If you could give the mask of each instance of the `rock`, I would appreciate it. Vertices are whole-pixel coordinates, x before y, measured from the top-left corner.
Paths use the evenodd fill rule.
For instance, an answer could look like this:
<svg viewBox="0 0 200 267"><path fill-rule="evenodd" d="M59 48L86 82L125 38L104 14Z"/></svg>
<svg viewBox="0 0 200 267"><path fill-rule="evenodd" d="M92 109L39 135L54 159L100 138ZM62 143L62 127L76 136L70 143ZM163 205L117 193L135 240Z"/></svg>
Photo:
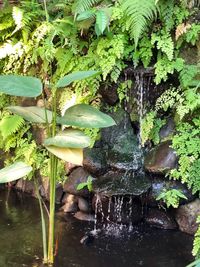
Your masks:
<svg viewBox="0 0 200 267"><path fill-rule="evenodd" d="M115 196L124 195L138 196L148 191L148 190L151 186L151 182L150 181L147 177L143 175L138 175L137 177L133 171L125 172L117 172L109 171L111 172L107 172L104 176L97 177L99 178L93 181L93 191L109 197L115 195Z"/></svg>
<svg viewBox="0 0 200 267"><path fill-rule="evenodd" d="M59 209L62 210L66 213L75 212L77 212L78 208L77 197L71 194L65 193L65 195L63 199L63 200L65 204Z"/></svg>
<svg viewBox="0 0 200 267"><path fill-rule="evenodd" d="M81 167L79 167L73 171L72 172L69 176L67 180L64 185L64 192L67 192L71 194L79 196L86 197L90 195L90 193L87 188L85 188L81 190L77 190L77 187L80 183L87 182L87 180L89 175L90 174Z"/></svg>
<svg viewBox="0 0 200 267"><path fill-rule="evenodd" d="M145 169L150 172L155 173L160 173L164 174L173 169L177 167L178 159L178 158L174 149L170 147L171 143L170 141L167 141L160 144L156 147L151 150L146 156L144 162Z"/></svg>
<svg viewBox="0 0 200 267"><path fill-rule="evenodd" d="M106 151L102 148L94 148L90 149L84 149L84 154L83 167L91 174L96 176L101 175L105 173L108 167L106 157Z"/></svg>
<svg viewBox="0 0 200 267"><path fill-rule="evenodd" d="M33 137L36 142L37 145L42 145L45 139L47 134L46 133L46 129L44 127L36 125L32 125L32 133Z"/></svg>
<svg viewBox="0 0 200 267"><path fill-rule="evenodd" d="M107 162L110 168L114 169L127 170L138 170L142 167L143 153L139 148L138 139L136 135L134 134L130 119L130 117L128 113L121 109L119 109L115 114L111 114L117 125L110 127L106 128L101 131L102 139L101 138L103 148L107 151Z"/></svg>
<svg viewBox="0 0 200 267"><path fill-rule="evenodd" d="M61 185L60 183L56 185L56 189L55 202L57 204L61 204L63 195L63 190L62 183Z"/></svg>
<svg viewBox="0 0 200 267"><path fill-rule="evenodd" d="M80 243L83 245L88 245L94 241L94 235L91 234L91 233L87 233L81 238Z"/></svg>
<svg viewBox="0 0 200 267"><path fill-rule="evenodd" d="M66 175L70 175L73 170L77 168L77 165L67 162L66 163L65 161L64 166L66 173Z"/></svg>
<svg viewBox="0 0 200 267"><path fill-rule="evenodd" d="M88 213L90 210L89 204L87 200L81 197L79 197L78 200L78 206L81 211Z"/></svg>
<svg viewBox="0 0 200 267"><path fill-rule="evenodd" d="M86 221L95 221L95 219L94 215L82 212L83 211L79 211L75 213L74 217L79 220Z"/></svg>
<svg viewBox="0 0 200 267"><path fill-rule="evenodd" d="M29 194L31 194L31 195L36 197L35 188L34 182L32 181L27 180L19 179L16 184L15 187L18 190L25 192Z"/></svg>
<svg viewBox="0 0 200 267"><path fill-rule="evenodd" d="M187 201L186 199L180 199L180 204L185 204L192 201L195 197L193 195L191 190L186 187L188 186L186 186L179 181L170 180L159 177L152 177L151 180L152 185L146 198L146 201L144 202L148 203L146 204L152 207L154 206L161 205L165 206L166 205L162 200L158 201L156 200L159 195L166 189L167 190L175 189L180 191L187 197Z"/></svg>
<svg viewBox="0 0 200 267"><path fill-rule="evenodd" d="M166 123L165 125L161 127L159 134L160 140L162 141L166 141L168 138L168 141L171 137L172 139L172 137L175 132L175 123L173 119L174 118L168 118Z"/></svg>
<svg viewBox="0 0 200 267"><path fill-rule="evenodd" d="M101 86L99 91L102 96L103 99L105 103L109 104L110 105L115 105L119 100L118 94L117 91L117 86L114 84L108 87L108 85L104 84L105 85Z"/></svg>
<svg viewBox="0 0 200 267"><path fill-rule="evenodd" d="M150 209L147 214L146 218L145 219L146 223L147 223L157 228L159 228L169 230L176 229L177 227L177 225L174 219L168 213L163 210L154 209Z"/></svg>
<svg viewBox="0 0 200 267"><path fill-rule="evenodd" d="M49 177L43 177L45 176L41 177L41 179L39 187L40 195L44 198L49 201L50 197L50 192ZM55 203L58 204L60 204L62 200L63 192L63 188L61 184L57 184L56 187Z"/></svg>
<svg viewBox="0 0 200 267"><path fill-rule="evenodd" d="M198 227L197 223L196 222L197 216L199 216L200 214L200 199L196 199L196 200L188 204L183 205L181 206L177 209L175 217L181 231L192 235L195 233Z"/></svg>

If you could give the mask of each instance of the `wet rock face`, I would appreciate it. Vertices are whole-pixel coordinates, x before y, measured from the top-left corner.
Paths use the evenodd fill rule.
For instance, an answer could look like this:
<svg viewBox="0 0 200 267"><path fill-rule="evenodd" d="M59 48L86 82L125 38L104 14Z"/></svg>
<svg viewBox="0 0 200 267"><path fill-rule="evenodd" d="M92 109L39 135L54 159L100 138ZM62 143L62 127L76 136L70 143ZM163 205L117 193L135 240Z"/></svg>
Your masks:
<svg viewBox="0 0 200 267"><path fill-rule="evenodd" d="M133 130L130 119L129 114L124 111L121 108L116 114L112 115L117 124L118 125L106 128L101 131L101 139L99 145L89 151L85 150L83 165L84 169L85 168L94 175L97 176L104 174L110 168L118 170L139 170L142 166L142 153L139 147L137 137L134 133Z"/></svg>
<svg viewBox="0 0 200 267"><path fill-rule="evenodd" d="M191 190L190 190L183 184L179 181L170 180L161 178L161 177L154 177L150 179L152 184L148 194L146 198L146 202L148 206L154 207L160 205L164 206L166 205L162 200L158 201L156 200L159 195L164 191L162 190L168 190L175 189L180 191L187 197L187 201L186 199L180 199L180 204L185 204L192 201L195 197L192 194Z"/></svg>
<svg viewBox="0 0 200 267"><path fill-rule="evenodd" d="M117 91L117 87L116 85L110 86L109 87L105 85L106 86L101 86L99 91L102 96L103 99L105 103L109 104L110 105L115 105L119 100L118 94Z"/></svg>
<svg viewBox="0 0 200 267"><path fill-rule="evenodd" d="M77 190L77 186L81 183L87 182L87 181L89 174L88 172L81 167L80 167L72 171L72 172L69 176L67 180L64 185L64 192L67 192L71 194L79 196L88 197L90 193L89 193L88 189L85 188L81 190Z"/></svg>
<svg viewBox="0 0 200 267"><path fill-rule="evenodd" d="M151 182L150 181L146 176L142 175L138 176L133 172L132 171L128 172L115 172L109 171L104 175L97 178L93 183L93 191L96 193L100 193L103 195L108 197L116 195L120 196L127 195L134 196L138 196L148 191L148 190L151 186Z"/></svg>
<svg viewBox="0 0 200 267"><path fill-rule="evenodd" d="M175 132L175 124L173 118L168 118L166 123L165 125L161 127L159 134L160 139L161 141L165 141L166 140L171 138L169 137L172 137Z"/></svg>
<svg viewBox="0 0 200 267"><path fill-rule="evenodd" d="M186 233L193 235L196 231L198 227L198 226L196 222L197 217L200 215L200 199L196 199L196 200L188 204L180 206L177 210L175 215L177 223L178 223L179 227L180 230Z"/></svg>
<svg viewBox="0 0 200 267"><path fill-rule="evenodd" d="M147 154L145 158L144 165L146 170L153 173L157 173L164 174L173 169L177 167L178 158L175 152L175 150L170 147L171 143L170 141L167 141L160 144L156 147L154 148Z"/></svg>
<svg viewBox="0 0 200 267"><path fill-rule="evenodd" d="M83 163L84 169L86 169L91 175L95 175L96 176L101 175L105 173L108 167L107 161L106 158L106 151L102 148L94 148L90 149L84 149L84 158Z"/></svg>
<svg viewBox="0 0 200 267"><path fill-rule="evenodd" d="M177 225L175 221L168 213L163 210L154 209L150 209L147 214L146 218L145 219L146 223L157 228L168 230L176 229L177 227Z"/></svg>
<svg viewBox="0 0 200 267"><path fill-rule="evenodd" d="M32 181L25 180L21 179L19 179L16 184L15 187L17 189L23 192L25 192L29 194L31 194L31 195L36 197L34 182Z"/></svg>

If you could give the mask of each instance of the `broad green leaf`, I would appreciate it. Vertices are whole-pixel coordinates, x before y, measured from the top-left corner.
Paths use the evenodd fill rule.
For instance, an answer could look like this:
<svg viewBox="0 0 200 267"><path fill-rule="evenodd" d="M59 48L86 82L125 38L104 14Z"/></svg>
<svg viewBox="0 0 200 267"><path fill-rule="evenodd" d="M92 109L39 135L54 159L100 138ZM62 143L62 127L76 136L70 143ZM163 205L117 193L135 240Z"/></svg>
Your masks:
<svg viewBox="0 0 200 267"><path fill-rule="evenodd" d="M98 28L101 33L102 35L108 25L109 21L109 20L108 16L104 10L98 10L96 14L96 24Z"/></svg>
<svg viewBox="0 0 200 267"><path fill-rule="evenodd" d="M8 75L0 75L0 92L10 95L16 96L31 97L35 97L39 96L42 92L42 84L40 80L40 79L33 77L28 76Z"/></svg>
<svg viewBox="0 0 200 267"><path fill-rule="evenodd" d="M50 152L59 158L70 163L78 165L82 165L83 159L83 151L82 149L74 148L65 148L54 146L45 146L49 152Z"/></svg>
<svg viewBox="0 0 200 267"><path fill-rule="evenodd" d="M91 10L87 11L89 10L85 11L79 14L76 19L77 21L81 21L89 19L95 16L95 15L93 10Z"/></svg>
<svg viewBox="0 0 200 267"><path fill-rule="evenodd" d="M82 80L88 78L90 78L99 74L101 73L97 71L89 70L91 71L80 71L74 72L65 76L60 79L59 80L57 84L56 85L57 88L61 87L65 87L71 84L72 82Z"/></svg>
<svg viewBox="0 0 200 267"><path fill-rule="evenodd" d="M85 182L78 184L78 185L76 189L78 190L82 190L83 188L88 186L88 183L86 182Z"/></svg>
<svg viewBox="0 0 200 267"><path fill-rule="evenodd" d="M17 162L13 164L0 170L0 183L6 183L14 181L25 176L31 172L32 171L32 167L22 162Z"/></svg>
<svg viewBox="0 0 200 267"><path fill-rule="evenodd" d="M46 123L45 110L46 109L34 106L27 107L15 106L9 106L7 109L13 113L21 116L26 120L30 122L39 123ZM47 109L47 114L48 122L51 123L52 121L52 112L48 110Z"/></svg>
<svg viewBox="0 0 200 267"><path fill-rule="evenodd" d="M79 127L90 128L102 128L112 126L116 124L114 120L109 116L105 114L93 107L89 105L85 104L78 104L73 106L66 110L64 116L57 119L58 123L65 125L75 126Z"/></svg>
<svg viewBox="0 0 200 267"><path fill-rule="evenodd" d="M71 129L69 129L62 132L58 133L55 137L49 138L44 141L44 145L49 146L54 146L68 148L84 148L89 146L90 144L90 138L81 131L79 130Z"/></svg>

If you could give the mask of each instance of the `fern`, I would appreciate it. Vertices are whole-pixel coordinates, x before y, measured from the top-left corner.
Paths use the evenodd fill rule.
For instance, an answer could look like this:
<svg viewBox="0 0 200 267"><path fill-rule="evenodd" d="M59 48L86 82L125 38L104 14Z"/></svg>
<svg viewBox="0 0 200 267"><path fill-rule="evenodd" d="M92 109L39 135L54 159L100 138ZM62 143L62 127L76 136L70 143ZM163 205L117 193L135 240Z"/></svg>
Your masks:
<svg viewBox="0 0 200 267"><path fill-rule="evenodd" d="M21 116L15 115L7 115L3 117L0 123L0 129L3 139L5 139L10 135L14 133L20 129L23 124L24 126L25 121L24 120Z"/></svg>
<svg viewBox="0 0 200 267"><path fill-rule="evenodd" d="M142 34L146 29L149 21L154 19L156 17L157 13L157 7L155 3L155 0L147 0L149 1L143 0L125 0L120 2L122 2L122 9L126 17L127 27L130 31L131 37L134 38L135 43L135 47L137 47L139 39L142 37Z"/></svg>
<svg viewBox="0 0 200 267"><path fill-rule="evenodd" d="M75 13L75 17L78 13L79 14L89 9L94 5L99 3L101 1L99 0L76 0L75 3L74 7Z"/></svg>

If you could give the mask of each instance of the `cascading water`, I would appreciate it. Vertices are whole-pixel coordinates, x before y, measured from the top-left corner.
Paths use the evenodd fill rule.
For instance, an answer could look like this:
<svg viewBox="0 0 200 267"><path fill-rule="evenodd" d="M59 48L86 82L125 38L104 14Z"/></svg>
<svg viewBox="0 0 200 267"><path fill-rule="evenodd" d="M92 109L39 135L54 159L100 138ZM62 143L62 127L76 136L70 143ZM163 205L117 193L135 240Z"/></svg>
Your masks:
<svg viewBox="0 0 200 267"><path fill-rule="evenodd" d="M103 197L105 201L106 198L106 203L102 204L101 194L97 193L96 195L95 208L95 214L94 229L93 234L97 234L99 231L103 231L106 235L112 236L119 237L125 232L127 235L127 233L132 231L133 230L132 219L132 209L133 197L131 196L118 195L107 197ZM105 211L103 210L106 209Z"/></svg>

